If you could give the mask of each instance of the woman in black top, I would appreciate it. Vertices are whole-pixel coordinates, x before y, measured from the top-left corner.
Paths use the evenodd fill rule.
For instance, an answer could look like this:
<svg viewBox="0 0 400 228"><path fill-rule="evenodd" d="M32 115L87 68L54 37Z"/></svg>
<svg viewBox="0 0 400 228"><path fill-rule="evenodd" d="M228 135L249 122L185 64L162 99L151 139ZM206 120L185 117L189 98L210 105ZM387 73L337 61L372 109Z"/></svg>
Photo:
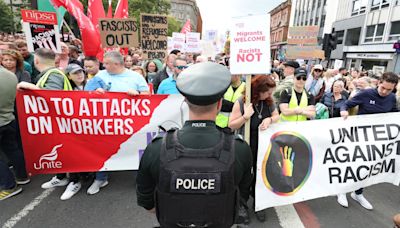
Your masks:
<svg viewBox="0 0 400 228"><path fill-rule="evenodd" d="M258 130L266 130L270 124L277 122L279 119L279 114L274 103L272 95L277 85L270 75L257 75L252 78L251 85L251 103L247 106L244 105L245 101L245 97L239 98L234 105L229 120L229 127L233 130L237 130L242 128L246 121L250 120L250 145L253 157L253 173L255 174L257 169L258 141ZM257 219L262 222L265 221L265 211L260 211L256 213ZM253 183L252 195L254 198L255 192L255 182L256 178L254 178Z"/></svg>

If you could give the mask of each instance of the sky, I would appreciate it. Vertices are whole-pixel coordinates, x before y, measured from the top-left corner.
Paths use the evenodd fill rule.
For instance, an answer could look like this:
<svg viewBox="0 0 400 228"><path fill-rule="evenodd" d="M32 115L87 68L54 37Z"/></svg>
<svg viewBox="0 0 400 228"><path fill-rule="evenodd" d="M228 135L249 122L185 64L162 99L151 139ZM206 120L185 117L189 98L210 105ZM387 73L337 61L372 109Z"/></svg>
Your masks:
<svg viewBox="0 0 400 228"><path fill-rule="evenodd" d="M245 16L251 14L260 14L267 13L284 1L285 0L197 0L197 4L200 10L203 22L203 31L211 29L216 29L221 33L229 30L230 22L231 17Z"/></svg>

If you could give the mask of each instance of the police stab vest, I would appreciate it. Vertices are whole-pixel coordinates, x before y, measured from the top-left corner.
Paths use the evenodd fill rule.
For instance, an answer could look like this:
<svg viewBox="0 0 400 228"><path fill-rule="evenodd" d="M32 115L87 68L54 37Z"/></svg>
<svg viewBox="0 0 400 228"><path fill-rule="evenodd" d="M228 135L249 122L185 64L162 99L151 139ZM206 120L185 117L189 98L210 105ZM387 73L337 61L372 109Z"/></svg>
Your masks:
<svg viewBox="0 0 400 228"><path fill-rule="evenodd" d="M178 142L177 135L178 131L172 130L167 133L163 139L160 157L160 170L158 183L156 193L156 213L159 222L162 228L179 227L190 227L227 228L232 226L236 217L239 200L239 191L234 181L234 166L235 157L234 155L234 135L221 132L221 139L219 143L212 148L198 149L186 148Z"/></svg>

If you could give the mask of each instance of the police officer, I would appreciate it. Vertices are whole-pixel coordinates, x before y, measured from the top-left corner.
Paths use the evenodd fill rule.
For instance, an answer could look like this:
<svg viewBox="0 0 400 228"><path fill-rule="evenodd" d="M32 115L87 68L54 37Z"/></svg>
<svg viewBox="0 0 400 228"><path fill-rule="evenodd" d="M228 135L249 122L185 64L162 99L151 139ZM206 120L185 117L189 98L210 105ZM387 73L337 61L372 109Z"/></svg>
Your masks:
<svg viewBox="0 0 400 228"><path fill-rule="evenodd" d="M147 147L141 160L137 178L137 201L139 205L152 212L156 212L158 220L162 228L177 227L216 227L220 228L231 227L234 223L240 200L247 201L253 176L251 172L252 164L252 157L250 147L242 140L216 127L215 119L221 107L223 95L230 84L230 73L227 68L219 64L207 62L192 65L177 78L177 87L181 94L185 96L185 100L189 107L189 119L180 130L170 130L162 137L157 137Z"/></svg>

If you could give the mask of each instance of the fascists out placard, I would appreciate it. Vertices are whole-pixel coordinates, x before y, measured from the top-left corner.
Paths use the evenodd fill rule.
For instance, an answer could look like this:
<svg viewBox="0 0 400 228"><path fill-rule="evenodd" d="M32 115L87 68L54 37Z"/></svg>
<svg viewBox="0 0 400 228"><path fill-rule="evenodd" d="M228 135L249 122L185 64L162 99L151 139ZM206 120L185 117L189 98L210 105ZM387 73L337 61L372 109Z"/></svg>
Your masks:
<svg viewBox="0 0 400 228"><path fill-rule="evenodd" d="M118 47L139 47L138 38L138 34L139 26L136 20L131 18L125 19L100 19L99 24L100 34L103 47L111 48Z"/></svg>
<svg viewBox="0 0 400 228"><path fill-rule="evenodd" d="M231 27L230 53L230 69L232 74L263 74L270 73L270 14L265 15L260 15L235 18L232 21L233 23Z"/></svg>
<svg viewBox="0 0 400 228"><path fill-rule="evenodd" d="M23 21L22 25L27 41L28 51L31 52L39 48L43 48L52 49L54 52L59 53L61 52L61 45L60 41L61 37L58 31L57 24L57 17L56 13L50 12L44 12L33 10L21 10L22 19Z"/></svg>
<svg viewBox="0 0 400 228"><path fill-rule="evenodd" d="M181 106L184 99L182 95L130 96L124 93L112 93L98 94L89 92L41 91L23 91L18 93L17 98L18 113L27 169L31 175L37 174L75 172L86 172L104 170L133 170L138 169L140 159L147 145L159 132L159 126L169 129L173 127L181 127L188 114L187 106Z"/></svg>
<svg viewBox="0 0 400 228"><path fill-rule="evenodd" d="M168 30L168 25L167 16L162 15L144 14L140 14L141 36L141 40L140 44L143 51L144 56L150 59L163 59L166 57L166 53L168 46L168 38L167 34Z"/></svg>
<svg viewBox="0 0 400 228"><path fill-rule="evenodd" d="M399 185L400 179L400 112L399 113L381 114L352 116L345 120L338 118L311 121L273 124L268 130L259 132L259 142L257 168L256 193L256 211L271 207L289 204L312 199L354 191L360 188L384 182Z"/></svg>

